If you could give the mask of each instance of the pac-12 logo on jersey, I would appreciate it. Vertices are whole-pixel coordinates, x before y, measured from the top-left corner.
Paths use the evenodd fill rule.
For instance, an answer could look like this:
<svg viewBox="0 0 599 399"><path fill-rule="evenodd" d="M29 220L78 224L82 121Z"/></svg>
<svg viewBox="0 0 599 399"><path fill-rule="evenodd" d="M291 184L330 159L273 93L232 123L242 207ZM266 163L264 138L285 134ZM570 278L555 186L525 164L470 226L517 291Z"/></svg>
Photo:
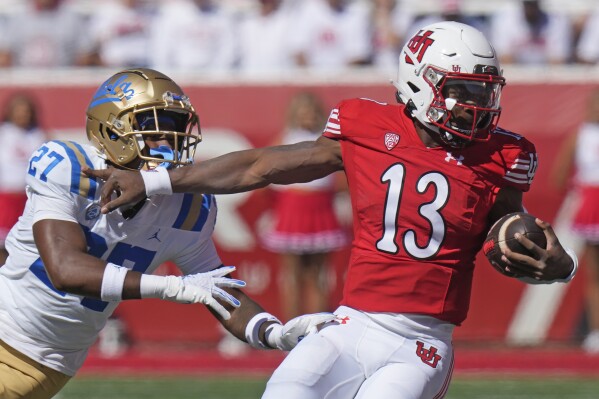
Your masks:
<svg viewBox="0 0 599 399"><path fill-rule="evenodd" d="M391 150L399 143L400 137L397 133L389 132L385 134L385 136L384 140L386 148L390 151Z"/></svg>

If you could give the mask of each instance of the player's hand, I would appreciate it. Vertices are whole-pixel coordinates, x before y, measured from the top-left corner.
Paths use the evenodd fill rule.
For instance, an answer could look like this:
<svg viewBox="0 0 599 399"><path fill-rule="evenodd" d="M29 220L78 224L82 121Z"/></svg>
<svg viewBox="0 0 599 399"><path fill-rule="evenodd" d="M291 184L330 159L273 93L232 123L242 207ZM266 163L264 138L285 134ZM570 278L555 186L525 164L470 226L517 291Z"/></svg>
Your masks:
<svg viewBox="0 0 599 399"><path fill-rule="evenodd" d="M268 343L271 347L286 351L290 351L306 336L317 331L323 324L335 320L336 316L332 313L316 313L299 316L292 319L284 325L274 324L267 328L267 334L266 338Z"/></svg>
<svg viewBox="0 0 599 399"><path fill-rule="evenodd" d="M170 284L169 289L165 290L163 299L171 300L176 302L185 303L201 303L210 307L226 320L230 319L230 314L223 305L216 300L218 298L235 307L239 307L240 303L238 299L225 291L221 288L239 288L243 287L247 284L241 280L223 277L235 270L235 266L226 266L207 272L188 275L181 277L169 276L177 279Z"/></svg>
<svg viewBox="0 0 599 399"><path fill-rule="evenodd" d="M105 169L91 169L85 166L81 170L88 177L99 178L105 182L101 191L101 198L100 203L102 207L101 212L105 214L123 206L130 206L135 204L142 200L146 197L146 192L144 182L140 172L117 169L112 167Z"/></svg>
<svg viewBox="0 0 599 399"><path fill-rule="evenodd" d="M509 265L509 270L519 276L522 281L529 282L550 282L567 278L572 272L574 267L573 260L567 253L559 241L553 229L549 223L544 222L537 218L536 221L537 225L543 229L547 240L547 245L546 250L540 247L523 235L517 234L515 237L521 245L533 254L533 256L529 256L511 251L507 248L503 250L502 260ZM527 281L528 278L533 281Z"/></svg>

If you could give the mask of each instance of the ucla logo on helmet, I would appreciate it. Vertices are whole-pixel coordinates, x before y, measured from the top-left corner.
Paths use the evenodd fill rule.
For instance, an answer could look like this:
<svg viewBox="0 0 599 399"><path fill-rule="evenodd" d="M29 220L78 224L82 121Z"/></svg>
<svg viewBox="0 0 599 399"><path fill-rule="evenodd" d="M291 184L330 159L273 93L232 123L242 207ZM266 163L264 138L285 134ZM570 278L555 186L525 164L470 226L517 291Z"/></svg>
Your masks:
<svg viewBox="0 0 599 399"><path fill-rule="evenodd" d="M101 85L93 96L90 108L109 102L116 102L122 99L130 100L135 95L135 91L132 87L132 82L127 80L128 76L126 73L120 76L112 83L108 80Z"/></svg>

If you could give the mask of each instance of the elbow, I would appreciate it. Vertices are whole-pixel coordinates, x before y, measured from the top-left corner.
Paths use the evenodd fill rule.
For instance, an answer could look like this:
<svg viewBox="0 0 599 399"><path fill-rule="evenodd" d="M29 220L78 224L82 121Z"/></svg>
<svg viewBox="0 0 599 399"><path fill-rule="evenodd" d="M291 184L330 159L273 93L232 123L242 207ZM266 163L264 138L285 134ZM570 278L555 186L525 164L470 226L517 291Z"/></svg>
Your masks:
<svg viewBox="0 0 599 399"><path fill-rule="evenodd" d="M68 267L69 262L65 260L62 262L44 262L44 268L50 282L55 289L62 292L66 292L70 293L77 292L79 284L76 278L76 274Z"/></svg>
<svg viewBox="0 0 599 399"><path fill-rule="evenodd" d="M48 277L50 282L55 289L59 291L65 292L69 292L73 289L72 284L69 278L67 272L58 268L51 268L45 267L46 273Z"/></svg>

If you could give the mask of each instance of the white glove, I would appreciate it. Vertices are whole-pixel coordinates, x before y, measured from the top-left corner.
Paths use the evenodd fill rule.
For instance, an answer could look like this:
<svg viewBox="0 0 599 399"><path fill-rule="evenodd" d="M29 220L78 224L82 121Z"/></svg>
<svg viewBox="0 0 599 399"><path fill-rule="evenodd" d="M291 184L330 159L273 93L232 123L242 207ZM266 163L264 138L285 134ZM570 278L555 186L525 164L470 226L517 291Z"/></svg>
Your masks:
<svg viewBox="0 0 599 399"><path fill-rule="evenodd" d="M182 277L178 276L161 276L143 275L140 284L140 292L142 298L159 298L181 303L201 303L212 308L225 320L230 319L230 314L215 298L216 296L235 307L240 307L240 301L219 287L243 287L246 285L244 281L223 277L235 270L235 266L226 266L209 272L193 274Z"/></svg>
<svg viewBox="0 0 599 399"><path fill-rule="evenodd" d="M332 313L316 313L296 317L287 322L285 325L277 324L272 324L268 326L265 333L267 342L270 347L286 351L293 349L305 336L318 331L318 327L322 324L335 320L337 316Z"/></svg>

